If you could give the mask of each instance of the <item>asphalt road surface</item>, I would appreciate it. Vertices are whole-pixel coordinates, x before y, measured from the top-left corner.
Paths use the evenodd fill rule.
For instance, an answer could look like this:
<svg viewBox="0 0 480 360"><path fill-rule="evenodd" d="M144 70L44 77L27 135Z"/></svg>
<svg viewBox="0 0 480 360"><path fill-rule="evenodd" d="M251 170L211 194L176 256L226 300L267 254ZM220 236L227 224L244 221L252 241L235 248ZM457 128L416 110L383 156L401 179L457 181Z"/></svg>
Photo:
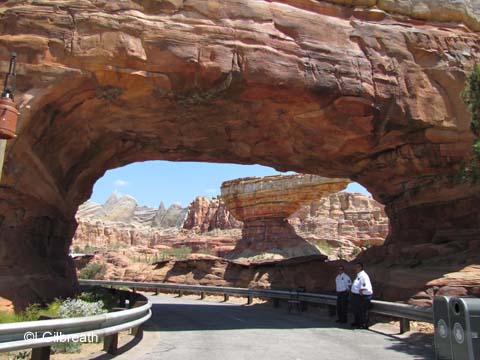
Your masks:
<svg viewBox="0 0 480 360"><path fill-rule="evenodd" d="M208 359L249 360L282 360L287 359L304 360L317 359L340 360L389 360L434 359L431 344L407 341L369 330L353 330L348 326L340 327L325 315L293 312L289 314L285 307L275 309L269 303L249 306L152 295L153 309L152 319L146 324L143 339L135 346L115 358L119 359L134 360L138 359L147 360L161 359L170 360Z"/></svg>

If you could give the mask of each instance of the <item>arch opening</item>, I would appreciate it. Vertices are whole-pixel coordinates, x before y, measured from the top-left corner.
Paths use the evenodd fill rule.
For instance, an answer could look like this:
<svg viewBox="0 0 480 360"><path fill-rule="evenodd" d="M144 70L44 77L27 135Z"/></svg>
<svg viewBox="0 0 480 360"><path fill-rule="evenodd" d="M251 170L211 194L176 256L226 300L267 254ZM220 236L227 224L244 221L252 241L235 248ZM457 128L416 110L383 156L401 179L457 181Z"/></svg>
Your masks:
<svg viewBox="0 0 480 360"><path fill-rule="evenodd" d="M137 161L155 160L221 162L267 165L279 170L335 177L347 177L364 185L385 207L392 226L388 242L392 247L442 241L478 236L480 217L478 186L457 183L454 177L463 159L470 154L472 138L468 128L470 116L458 96L464 85L465 73L475 62L478 54L463 55L463 49L478 48L478 35L446 28L438 29L410 24L399 28L375 19L353 22L343 6L331 5L341 11L325 14L325 8L308 11L292 5L288 13L278 4L251 2L243 4L241 13L255 21L246 21L222 7L178 9L182 16L175 16L161 7L153 18L141 15L145 9L76 8L73 4L62 7L32 4L32 13L10 3L5 11L0 55L3 61L11 50L17 50L19 60L18 99L22 112L17 139L9 143L0 192L0 254L3 277L0 281L0 295L9 298L43 298L50 294L70 294L76 287L73 265L66 254L75 228L74 214L79 205L89 198L93 184L107 170ZM453 50L448 44L452 36L463 45Z"/></svg>

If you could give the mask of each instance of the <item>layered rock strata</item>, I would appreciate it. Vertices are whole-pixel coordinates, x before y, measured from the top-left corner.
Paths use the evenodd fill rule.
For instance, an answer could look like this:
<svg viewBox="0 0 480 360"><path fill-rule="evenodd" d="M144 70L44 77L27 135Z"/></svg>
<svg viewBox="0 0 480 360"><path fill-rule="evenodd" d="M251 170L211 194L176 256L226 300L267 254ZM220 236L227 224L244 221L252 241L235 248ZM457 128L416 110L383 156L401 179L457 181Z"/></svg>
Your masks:
<svg viewBox="0 0 480 360"><path fill-rule="evenodd" d="M382 245L389 234L389 224L383 206L372 198L359 193L340 192L327 195L319 200L303 206L288 218L288 222L293 225L297 233L310 242L325 241L333 247L345 250L347 253L352 251L354 247L365 247Z"/></svg>
<svg viewBox="0 0 480 360"><path fill-rule="evenodd" d="M296 234L294 229L287 219L291 215L302 206L333 192L337 192L345 188L350 181L346 179L329 179L313 175L298 174L285 176L280 175L261 178L246 178L223 182L221 189L221 196L227 208L235 218L243 222L242 237L233 252L232 256L239 257L250 257L257 254L262 256L262 253L275 254L284 257L291 257L315 254L319 253L318 249Z"/></svg>
<svg viewBox="0 0 480 360"><path fill-rule="evenodd" d="M16 100L21 112L17 139L9 141L0 191L0 296L14 301L26 299L36 300L73 293L76 284L73 264L67 254L76 227L75 214L78 206L89 198L94 182L109 169L144 160L202 161L268 165L283 170L334 177L348 177L363 184L383 204L391 221L390 244L426 243L443 234L457 230L479 231L478 187L454 181L461 162L471 154L470 115L459 97L473 64L480 61L478 26L478 4L467 0L298 1L294 0L253 1L221 0L112 1L90 0L26 1L3 1L0 6L0 65L6 69L10 52L16 51L19 59Z"/></svg>
<svg viewBox="0 0 480 360"><path fill-rule="evenodd" d="M189 205L188 214L182 227L187 230L191 230L198 233L203 233L218 229L218 230L235 229L239 229L242 227L242 223L236 219L227 209L223 201L217 198L213 199L209 199L201 196L199 196Z"/></svg>

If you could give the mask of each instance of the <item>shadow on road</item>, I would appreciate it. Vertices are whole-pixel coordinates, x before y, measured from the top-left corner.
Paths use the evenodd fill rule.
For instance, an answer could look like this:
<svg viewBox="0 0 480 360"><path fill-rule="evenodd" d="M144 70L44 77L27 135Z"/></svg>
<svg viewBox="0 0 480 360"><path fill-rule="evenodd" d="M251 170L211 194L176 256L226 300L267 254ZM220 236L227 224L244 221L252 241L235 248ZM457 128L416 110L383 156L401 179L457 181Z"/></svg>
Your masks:
<svg viewBox="0 0 480 360"><path fill-rule="evenodd" d="M370 331L388 337L391 343L387 348L404 354L408 354L412 356L412 360L434 359L434 339L433 334L417 333L411 333L407 336L397 335L389 335L378 331L372 330L368 330Z"/></svg>
<svg viewBox="0 0 480 360"><path fill-rule="evenodd" d="M248 306L231 304L211 304L206 303L190 304L164 303L166 304L153 304L152 308L153 316L157 328L161 331L184 331L217 330L262 329L290 329L313 328L332 328L339 327L334 323L328 321L328 317L323 318L315 317L307 317L297 312L289 314L285 308L275 309L269 304L260 304ZM149 327L147 323L144 331L149 331Z"/></svg>
<svg viewBox="0 0 480 360"><path fill-rule="evenodd" d="M335 341L357 342L365 340L371 346L380 346L387 350L390 350L407 355L416 360L433 360L433 340L430 335L412 333L409 337L385 334L378 331L356 330L351 329L349 325L340 326L336 323L326 314L316 312L298 313L300 312L289 313L285 307L273 308L271 304L260 304L249 306L232 304L185 301L177 298L163 300L159 303L154 303L152 308L153 312L152 320L145 325L145 331L176 332L184 332L255 329L276 330L288 330L307 329L308 333L317 336L326 337ZM382 339L382 345L375 345L377 340Z"/></svg>

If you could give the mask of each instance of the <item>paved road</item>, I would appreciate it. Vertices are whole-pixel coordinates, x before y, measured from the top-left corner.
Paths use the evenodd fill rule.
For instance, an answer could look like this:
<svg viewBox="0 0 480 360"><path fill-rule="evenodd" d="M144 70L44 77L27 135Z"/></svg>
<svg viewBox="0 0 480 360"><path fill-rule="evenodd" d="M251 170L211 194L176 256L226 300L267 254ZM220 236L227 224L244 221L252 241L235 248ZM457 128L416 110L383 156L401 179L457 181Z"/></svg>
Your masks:
<svg viewBox="0 0 480 360"><path fill-rule="evenodd" d="M285 308L275 309L267 304L248 306L160 296L152 296L153 306L153 318L146 325L143 340L137 345L115 359L130 360L138 359L147 360L161 359L170 360L208 359L249 360L282 360L287 359L304 360L317 359L340 360L390 360L433 359L431 347L414 345L389 336L366 330L353 330L348 327L340 328L328 318L316 315L312 316L307 313L288 314Z"/></svg>

